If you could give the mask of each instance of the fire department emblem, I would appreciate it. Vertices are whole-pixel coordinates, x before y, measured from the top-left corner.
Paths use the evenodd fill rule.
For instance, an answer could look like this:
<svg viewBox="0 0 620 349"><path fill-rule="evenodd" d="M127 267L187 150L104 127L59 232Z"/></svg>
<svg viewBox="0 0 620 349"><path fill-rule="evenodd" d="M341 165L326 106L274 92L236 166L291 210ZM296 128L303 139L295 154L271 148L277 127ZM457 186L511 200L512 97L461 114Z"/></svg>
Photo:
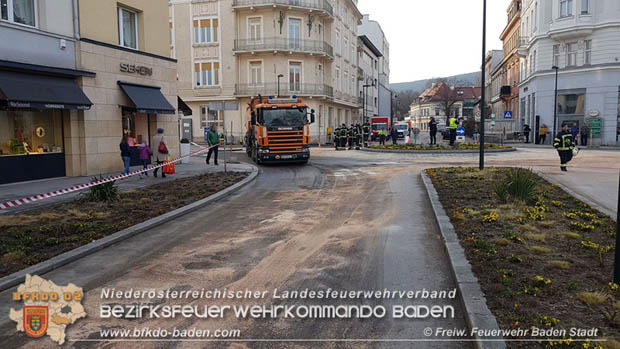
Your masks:
<svg viewBox="0 0 620 349"><path fill-rule="evenodd" d="M48 306L23 306L23 322L24 330L28 336L37 338L43 336L46 332L48 328L49 315Z"/></svg>

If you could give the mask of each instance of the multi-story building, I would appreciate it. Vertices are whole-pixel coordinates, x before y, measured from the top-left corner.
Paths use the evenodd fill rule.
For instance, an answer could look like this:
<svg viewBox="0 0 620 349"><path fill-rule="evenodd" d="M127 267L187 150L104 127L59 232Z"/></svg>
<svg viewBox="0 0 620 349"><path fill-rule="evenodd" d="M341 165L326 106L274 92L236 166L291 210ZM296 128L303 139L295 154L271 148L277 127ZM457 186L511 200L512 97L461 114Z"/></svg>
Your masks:
<svg viewBox="0 0 620 349"><path fill-rule="evenodd" d="M122 168L118 146L124 132L137 142L149 142L149 137L159 126L166 129L172 153L179 149L175 118L156 114L175 113L176 99L176 63L169 57L169 47L159 39L166 31L167 4L156 4L146 0L129 0L120 2L57 0L1 0L0 5L0 163L0 183L5 183L63 176L91 175L116 171ZM143 103L133 98L148 91L149 103Z"/></svg>
<svg viewBox="0 0 620 349"><path fill-rule="evenodd" d="M328 128L340 124L353 122L358 116L357 26L362 18L355 0L318 0L300 1L278 0L223 0L213 1L171 0L169 12L171 33L171 50L178 61L179 95L192 110L193 138L202 139L205 130L212 125L224 126L234 142L242 141L248 119L247 106L251 98L259 96L301 97L316 113L316 123L310 126L313 142L325 142Z"/></svg>
<svg viewBox="0 0 620 349"><path fill-rule="evenodd" d="M358 28L359 35L363 35L370 39L374 46L378 49L381 54L379 58L377 67L378 73L378 79L376 83L378 87L378 114L381 116L392 116L392 96L393 92L389 89L390 79L390 48L389 43L378 21L370 20L369 15L363 15L362 23Z"/></svg>
<svg viewBox="0 0 620 349"><path fill-rule="evenodd" d="M473 118L475 114L475 106L481 96L481 87L452 87L443 82L439 84L435 84L421 94L415 102L411 104L409 114L407 121L411 122L413 128L417 128L423 131L428 131L428 124L432 116L440 124L447 125L449 121L449 117L453 116L459 119L464 119Z"/></svg>
<svg viewBox="0 0 620 349"><path fill-rule="evenodd" d="M521 104L521 116L537 131L539 125L546 124L551 132L557 132L564 123L578 131L594 117L602 122L600 137L596 131L593 136L594 144L617 145L620 138L619 118L620 112L620 2L613 0L524 0L522 24L524 38L519 52L522 57L522 80L520 86ZM554 107L556 74L557 72L557 106ZM558 118L554 121L554 108Z"/></svg>
<svg viewBox="0 0 620 349"><path fill-rule="evenodd" d="M504 127L504 122L503 118L504 112L504 103L501 97L501 89L504 84L502 71L496 68L502 63L504 56L504 52L501 50L491 50L487 55L485 63L486 65L485 84L486 94L486 108L487 120L491 115L495 115L497 123L493 130L503 131ZM497 116L502 116L498 120ZM512 123L512 120L507 122Z"/></svg>
<svg viewBox="0 0 620 349"><path fill-rule="evenodd" d="M358 50L359 54L358 61L358 80L359 102L360 107L359 114L360 116L368 118L379 115L379 86L378 82L379 76L379 60L382 56L381 52L377 49L367 36L361 34L358 41Z"/></svg>
<svg viewBox="0 0 620 349"><path fill-rule="evenodd" d="M499 93L499 99L492 100L493 108L496 119L496 125L494 129L490 129L491 125L490 120L487 119L486 126L490 131L506 132L510 133L518 131L523 128L523 119L519 118L519 87L518 89L520 66L520 58L516 52L520 45L521 35L521 18L522 0L511 0L510 4L507 10L507 24L499 38L503 41L503 60L491 73L492 78L499 77L501 81L501 85Z"/></svg>

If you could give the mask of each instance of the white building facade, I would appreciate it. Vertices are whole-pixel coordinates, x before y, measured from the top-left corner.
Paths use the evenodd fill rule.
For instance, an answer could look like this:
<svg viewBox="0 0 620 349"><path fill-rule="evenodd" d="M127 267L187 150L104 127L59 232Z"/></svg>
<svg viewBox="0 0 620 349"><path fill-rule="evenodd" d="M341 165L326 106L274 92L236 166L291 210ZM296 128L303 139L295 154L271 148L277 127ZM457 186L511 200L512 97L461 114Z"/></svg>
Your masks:
<svg viewBox="0 0 620 349"><path fill-rule="evenodd" d="M379 116L391 116L392 112L392 92L389 88L390 80L390 47L386 36L378 22L370 19L369 15L364 15L362 19L362 23L358 28L359 35L366 35L382 55L378 60L378 64L377 68L378 72L378 77L377 81L378 89L378 109Z"/></svg>
<svg viewBox="0 0 620 349"><path fill-rule="evenodd" d="M370 118L379 115L379 86L378 82L379 76L379 60L382 55L366 35L360 35L358 42L358 66L359 64L358 79L359 102L360 107L359 116Z"/></svg>
<svg viewBox="0 0 620 349"><path fill-rule="evenodd" d="M619 145L620 87L620 2L616 0L524 0L521 26L522 38L519 53L521 57L520 110L521 115L536 132L537 126L546 125L551 132L557 132L565 123L575 130L580 129L593 117L601 118L602 124L601 134L593 138L593 145ZM552 67L557 67L557 82L558 88L556 129L554 130L554 109L556 70Z"/></svg>

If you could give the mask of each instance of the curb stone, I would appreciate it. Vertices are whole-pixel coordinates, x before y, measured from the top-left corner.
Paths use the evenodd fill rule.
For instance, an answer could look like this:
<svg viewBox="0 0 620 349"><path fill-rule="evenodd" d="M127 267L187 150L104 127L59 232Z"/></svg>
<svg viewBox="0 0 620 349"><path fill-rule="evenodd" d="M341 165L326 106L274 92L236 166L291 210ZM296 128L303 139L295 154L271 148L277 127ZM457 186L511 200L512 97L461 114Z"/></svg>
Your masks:
<svg viewBox="0 0 620 349"><path fill-rule="evenodd" d="M110 246L146 231L152 228L170 221L192 212L232 194L251 182L258 176L259 171L256 166L247 164L251 171L249 175L241 181L208 197L195 202L173 211L164 214L115 233L72 250L66 252L47 260L27 268L4 277L0 278L0 292L8 289L24 282L26 274L37 275L41 275Z"/></svg>
<svg viewBox="0 0 620 349"><path fill-rule="evenodd" d="M453 277L459 290L460 302L465 311L465 318L470 330L474 328L485 330L499 331L500 330L495 317L488 308L485 296L481 289L478 279L474 275L470 264L465 255L464 249L460 244L453 226L440 201L436 190L426 172L423 169L421 176L433 209L443 239L445 243L445 247L449 260ZM474 347L481 349L504 349L506 346L502 336L481 338L475 335ZM493 341L482 341L482 339L489 339Z"/></svg>
<svg viewBox="0 0 620 349"><path fill-rule="evenodd" d="M395 153L418 154L478 154L480 150L414 150L392 149L379 149L363 148L360 150L366 152L389 153ZM498 153L515 152L518 150L515 148L510 148L508 149L485 149L485 153Z"/></svg>
<svg viewBox="0 0 620 349"><path fill-rule="evenodd" d="M577 193L573 190L565 185L557 181L553 178L540 171L532 170L533 172L547 181L557 186L563 190L570 195L587 204L591 207L608 216L614 221L618 220L617 219L617 214L607 208L602 206L587 198L582 195Z"/></svg>

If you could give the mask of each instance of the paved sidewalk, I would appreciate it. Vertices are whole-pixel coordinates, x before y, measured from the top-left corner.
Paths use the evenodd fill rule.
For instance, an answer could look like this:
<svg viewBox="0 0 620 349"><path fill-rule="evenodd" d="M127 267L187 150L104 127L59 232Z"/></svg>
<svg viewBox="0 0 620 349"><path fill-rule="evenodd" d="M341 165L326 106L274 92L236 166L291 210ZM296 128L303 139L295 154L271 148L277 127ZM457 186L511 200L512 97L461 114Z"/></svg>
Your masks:
<svg viewBox="0 0 620 349"><path fill-rule="evenodd" d="M176 174L172 175L167 175L166 178L161 178L161 171L159 171L158 178L154 178L151 170L146 178L140 179L138 175L117 182L119 190L129 190L136 189L168 181L195 176L206 173L217 172L224 172L223 152L219 153L219 166L212 165L208 166L204 163L206 155L192 157L189 164L183 164L179 163L175 164ZM0 202L5 202L50 192L70 187L75 185L89 183L91 182L91 176L85 176L81 177L63 177L34 181L0 185ZM82 191L51 198L36 202L27 204L14 208L0 211L0 215L5 214L19 213L61 202L72 200L88 189ZM237 161L237 155L233 154L227 167L228 171L243 172L252 171L247 166L242 164ZM105 177L117 174L117 173L104 174ZM141 167L132 167L131 170L136 170Z"/></svg>

